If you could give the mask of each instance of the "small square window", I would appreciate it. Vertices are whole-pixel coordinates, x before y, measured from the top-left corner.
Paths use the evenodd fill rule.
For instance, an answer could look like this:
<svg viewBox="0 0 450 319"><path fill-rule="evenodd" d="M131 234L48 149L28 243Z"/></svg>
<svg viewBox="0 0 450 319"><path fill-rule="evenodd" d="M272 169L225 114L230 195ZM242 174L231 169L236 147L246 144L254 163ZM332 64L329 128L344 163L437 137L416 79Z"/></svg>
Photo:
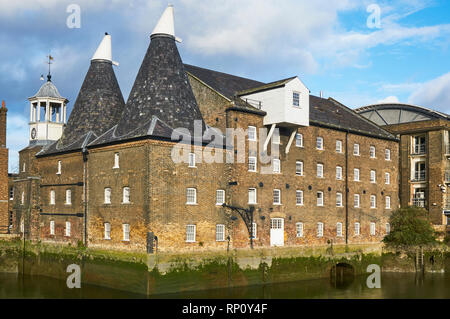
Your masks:
<svg viewBox="0 0 450 319"><path fill-rule="evenodd" d="M391 151L388 149L386 149L385 152L385 159L386 161L390 161L391 159Z"/></svg>
<svg viewBox="0 0 450 319"><path fill-rule="evenodd" d="M323 172L323 164L317 164L317 176L318 178L322 178L324 177Z"/></svg>
<svg viewBox="0 0 450 319"><path fill-rule="evenodd" d="M322 224L321 222L317 224L317 237L323 237L323 229L324 227L323 222Z"/></svg>
<svg viewBox="0 0 450 319"><path fill-rule="evenodd" d="M296 136L296 147L303 147L303 135L299 133L297 133Z"/></svg>
<svg viewBox="0 0 450 319"><path fill-rule="evenodd" d="M194 188L187 188L187 200L186 204L189 205L195 205L197 204L196 189Z"/></svg>
<svg viewBox="0 0 450 319"><path fill-rule="evenodd" d="M370 146L370 158L376 158L376 150L375 146Z"/></svg>
<svg viewBox="0 0 450 319"><path fill-rule="evenodd" d="M324 148L324 145L323 138L321 137L317 137L316 142L316 149L321 150L325 149Z"/></svg>
<svg viewBox="0 0 450 319"><path fill-rule="evenodd" d="M223 205L225 202L225 190L217 190L216 193L216 205Z"/></svg>
<svg viewBox="0 0 450 319"><path fill-rule="evenodd" d="M297 161L296 164L296 175L299 176L303 176L303 162L299 161Z"/></svg>
<svg viewBox="0 0 450 319"><path fill-rule="evenodd" d="M225 241L225 225L221 224L217 224L219 225L216 225L216 241L221 242Z"/></svg>
<svg viewBox="0 0 450 319"><path fill-rule="evenodd" d="M355 208L359 208L360 206L360 196L359 194L355 194L354 197L354 206Z"/></svg>
<svg viewBox="0 0 450 319"><path fill-rule="evenodd" d="M336 193L336 206L339 207L343 207L343 197L342 193L338 193L340 192Z"/></svg>
<svg viewBox="0 0 450 319"><path fill-rule="evenodd" d="M338 153L342 153L342 142L341 140L337 140L336 143L336 152Z"/></svg>
<svg viewBox="0 0 450 319"><path fill-rule="evenodd" d="M360 154L360 145L358 144L354 144L354 150L353 154L356 156L359 156Z"/></svg>
<svg viewBox="0 0 450 319"><path fill-rule="evenodd" d="M336 179L338 180L342 180L343 177L342 172L342 167L338 166L336 168Z"/></svg>
<svg viewBox="0 0 450 319"><path fill-rule="evenodd" d="M385 173L385 184L389 185L390 183L390 174L389 173Z"/></svg>
<svg viewBox="0 0 450 319"><path fill-rule="evenodd" d="M371 170L370 173L370 182L372 183L376 183L376 172L375 170Z"/></svg>
<svg viewBox="0 0 450 319"><path fill-rule="evenodd" d="M281 205L281 191L278 189L274 189L273 194L273 204L276 205Z"/></svg>
<svg viewBox="0 0 450 319"><path fill-rule="evenodd" d="M296 223L296 229L297 237L299 238L303 237L303 223L299 222L300 223Z"/></svg>
<svg viewBox="0 0 450 319"><path fill-rule="evenodd" d="M298 206L302 206L304 204L303 199L303 191L299 190L297 190L296 193L296 205Z"/></svg>
<svg viewBox="0 0 450 319"><path fill-rule="evenodd" d="M375 209L376 207L376 197L375 195L371 195L370 198L370 207L371 209Z"/></svg>
<svg viewBox="0 0 450 319"><path fill-rule="evenodd" d="M293 92L293 106L296 107L300 107L300 93L296 92Z"/></svg>
<svg viewBox="0 0 450 319"><path fill-rule="evenodd" d="M196 225L187 225L186 228L186 242L191 243L195 242L196 240Z"/></svg>

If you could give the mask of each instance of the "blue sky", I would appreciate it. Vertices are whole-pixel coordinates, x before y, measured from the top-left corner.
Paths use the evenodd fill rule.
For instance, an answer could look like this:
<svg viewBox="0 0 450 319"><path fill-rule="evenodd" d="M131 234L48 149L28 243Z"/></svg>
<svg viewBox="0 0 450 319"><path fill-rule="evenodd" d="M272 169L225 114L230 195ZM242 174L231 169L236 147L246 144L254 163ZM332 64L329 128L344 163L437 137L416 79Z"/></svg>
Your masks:
<svg viewBox="0 0 450 319"><path fill-rule="evenodd" d="M424 0L375 1L329 0L174 0L176 35L183 39L179 49L184 62L266 82L297 75L316 96L322 90L325 97L332 96L352 108L384 101L397 101L419 105L450 113L450 1ZM113 58L121 64L114 70L126 100L149 43L149 36L159 17L167 5L167 1L145 0L24 0L18 1L0 0L0 100L5 100L8 108L8 146L10 150L10 171L17 170L18 151L28 144L28 129L29 107L27 98L35 94L42 83L38 78L47 72L46 57L50 51L55 60L52 69L52 79L62 95L68 98L70 111L78 93L92 57L105 32L112 34ZM66 22L69 15L67 8L71 3L80 6L81 28L68 28ZM380 28L375 28L367 21L372 12L367 10L373 3L380 8Z"/></svg>

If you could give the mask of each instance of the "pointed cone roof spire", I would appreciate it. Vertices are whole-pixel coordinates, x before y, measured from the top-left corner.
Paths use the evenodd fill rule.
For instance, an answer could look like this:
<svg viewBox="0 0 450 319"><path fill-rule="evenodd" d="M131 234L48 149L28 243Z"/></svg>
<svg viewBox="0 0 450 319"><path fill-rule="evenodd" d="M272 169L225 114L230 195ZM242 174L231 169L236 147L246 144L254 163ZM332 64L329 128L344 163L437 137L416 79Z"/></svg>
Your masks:
<svg viewBox="0 0 450 319"><path fill-rule="evenodd" d="M113 63L112 56L112 55L111 35L105 33L105 35L91 60L93 61L96 60L101 60L108 61L112 63Z"/></svg>
<svg viewBox="0 0 450 319"><path fill-rule="evenodd" d="M6 101L2 100L2 107L0 108L5 109L6 109L5 102Z"/></svg>
<svg viewBox="0 0 450 319"><path fill-rule="evenodd" d="M153 37L159 35L167 35L171 36L175 38L174 17L174 10L173 5L169 5L164 12L160 18L158 22L151 35L151 37Z"/></svg>

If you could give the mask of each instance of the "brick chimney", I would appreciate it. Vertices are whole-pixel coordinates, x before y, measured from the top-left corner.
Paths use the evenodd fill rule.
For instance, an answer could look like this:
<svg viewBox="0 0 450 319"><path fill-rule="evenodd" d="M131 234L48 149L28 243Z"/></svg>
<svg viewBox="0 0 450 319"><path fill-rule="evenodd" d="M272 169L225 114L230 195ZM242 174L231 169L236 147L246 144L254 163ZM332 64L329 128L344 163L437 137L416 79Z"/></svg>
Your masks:
<svg viewBox="0 0 450 319"><path fill-rule="evenodd" d="M0 148L6 148L6 134L7 114L7 109L5 106L5 102L3 99L2 103L2 107L0 109Z"/></svg>

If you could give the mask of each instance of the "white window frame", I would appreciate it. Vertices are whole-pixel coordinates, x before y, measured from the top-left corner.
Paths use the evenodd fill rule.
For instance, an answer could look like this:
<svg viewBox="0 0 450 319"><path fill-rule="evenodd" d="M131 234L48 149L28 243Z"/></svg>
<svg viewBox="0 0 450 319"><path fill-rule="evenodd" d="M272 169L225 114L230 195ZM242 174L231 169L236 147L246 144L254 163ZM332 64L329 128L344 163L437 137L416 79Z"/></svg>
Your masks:
<svg viewBox="0 0 450 319"><path fill-rule="evenodd" d="M252 225L252 237L253 239L257 239L258 231L257 223L253 222Z"/></svg>
<svg viewBox="0 0 450 319"><path fill-rule="evenodd" d="M197 205L197 189L195 188L187 188L186 191L186 205Z"/></svg>
<svg viewBox="0 0 450 319"><path fill-rule="evenodd" d="M111 195L112 191L111 188L107 187L104 190L104 204L111 204Z"/></svg>
<svg viewBox="0 0 450 319"><path fill-rule="evenodd" d="M369 155L370 153L370 158L375 159L376 159L376 147L372 145L371 147L370 145Z"/></svg>
<svg viewBox="0 0 450 319"><path fill-rule="evenodd" d="M248 136L248 140L251 141L257 141L257 131L255 126L248 126L248 133L247 131Z"/></svg>
<svg viewBox="0 0 450 319"><path fill-rule="evenodd" d="M126 186L127 187L123 187L123 193L122 200L122 204L130 204L130 196L131 194L130 187Z"/></svg>
<svg viewBox="0 0 450 319"><path fill-rule="evenodd" d="M324 178L324 164L320 163L317 163L316 174L318 178Z"/></svg>
<svg viewBox="0 0 450 319"><path fill-rule="evenodd" d="M257 189L255 188L249 188L248 191L248 204L253 205L257 204ZM254 193L254 201L252 201L253 198L251 196L252 193Z"/></svg>
<svg viewBox="0 0 450 319"><path fill-rule="evenodd" d="M66 237L70 237L71 235L71 223L70 221L66 221L65 224L65 235Z"/></svg>
<svg viewBox="0 0 450 319"><path fill-rule="evenodd" d="M343 207L343 194L341 192L337 192L336 195L336 207Z"/></svg>
<svg viewBox="0 0 450 319"><path fill-rule="evenodd" d="M376 224L373 222L371 222L370 225L370 234L371 236L375 236L376 234Z"/></svg>
<svg viewBox="0 0 450 319"><path fill-rule="evenodd" d="M130 224L122 224L123 234L123 241L129 242L130 240Z"/></svg>
<svg viewBox="0 0 450 319"><path fill-rule="evenodd" d="M117 153L114 153L114 164L113 169L118 169L119 167L119 159L120 161L119 153L115 152Z"/></svg>
<svg viewBox="0 0 450 319"><path fill-rule="evenodd" d="M385 159L386 161L390 161L391 159L391 150L389 149L385 149Z"/></svg>
<svg viewBox="0 0 450 319"><path fill-rule="evenodd" d="M195 243L196 241L196 225L192 224L188 224L186 227L186 242L189 243Z"/></svg>
<svg viewBox="0 0 450 319"><path fill-rule="evenodd" d="M22 172L26 172L26 163L24 162L23 161Z"/></svg>
<svg viewBox="0 0 450 319"><path fill-rule="evenodd" d="M358 168L354 168L353 174L354 176L354 181L359 182L360 180L360 169Z"/></svg>
<svg viewBox="0 0 450 319"><path fill-rule="evenodd" d="M317 202L317 206L319 207L323 207L324 205L324 192L320 191L319 190L316 194ZM321 197L318 196L320 193Z"/></svg>
<svg viewBox="0 0 450 319"><path fill-rule="evenodd" d="M22 192L21 197L21 205L24 205L25 196L24 192Z"/></svg>
<svg viewBox="0 0 450 319"><path fill-rule="evenodd" d="M191 168L196 168L196 157L195 153L189 153L189 162L188 167Z"/></svg>
<svg viewBox="0 0 450 319"><path fill-rule="evenodd" d="M62 171L62 162L59 160L57 163L57 173L56 173L57 175L61 175Z"/></svg>
<svg viewBox="0 0 450 319"><path fill-rule="evenodd" d="M320 136L316 138L316 149L319 150L324 150L324 141L323 137L320 137Z"/></svg>
<svg viewBox="0 0 450 319"><path fill-rule="evenodd" d="M216 241L219 242L224 242L225 240L225 225L221 224L217 224L216 227Z"/></svg>
<svg viewBox="0 0 450 319"><path fill-rule="evenodd" d="M107 240L111 240L111 224L107 222L105 223L104 224L104 239Z"/></svg>
<svg viewBox="0 0 450 319"><path fill-rule="evenodd" d="M354 194L354 207L356 208L360 208L360 194Z"/></svg>
<svg viewBox="0 0 450 319"><path fill-rule="evenodd" d="M280 159L273 159L273 173L280 174L281 172L281 163Z"/></svg>
<svg viewBox="0 0 450 319"><path fill-rule="evenodd" d="M337 166L336 169L336 180L342 180L343 178L343 168L341 166Z"/></svg>
<svg viewBox="0 0 450 319"><path fill-rule="evenodd" d="M371 170L370 173L370 182L372 183L376 183L376 172L375 170Z"/></svg>
<svg viewBox="0 0 450 319"><path fill-rule="evenodd" d="M318 222L317 225L317 237L321 238L322 237L323 237L324 228L324 224L322 222Z"/></svg>
<svg viewBox="0 0 450 319"><path fill-rule="evenodd" d="M217 190L216 193L216 205L218 206L222 206L225 202L225 190Z"/></svg>
<svg viewBox="0 0 450 319"><path fill-rule="evenodd" d="M296 175L299 176L303 176L304 174L304 165L303 161L296 161ZM299 172L298 168L301 167L301 169Z"/></svg>
<svg viewBox="0 0 450 319"><path fill-rule="evenodd" d="M356 143L354 144L353 155L356 156L360 156L360 145Z"/></svg>
<svg viewBox="0 0 450 319"><path fill-rule="evenodd" d="M56 195L55 190L50 190L50 205L52 206L56 204ZM22 199L24 196L23 197L24 193L22 193L22 194Z"/></svg>
<svg viewBox="0 0 450 319"><path fill-rule="evenodd" d="M304 148L302 147L304 147L303 144L304 146L303 141L303 134L299 133L297 133L296 136L296 147Z"/></svg>
<svg viewBox="0 0 450 319"><path fill-rule="evenodd" d="M354 227L354 234L355 236L359 236L360 234L360 224L359 222L355 222Z"/></svg>
<svg viewBox="0 0 450 319"><path fill-rule="evenodd" d="M293 101L292 105L296 108L300 108L300 103L301 93L297 91L293 91L292 95ZM296 105L296 100L298 100L298 105ZM299 97L297 98L296 99L296 94Z"/></svg>
<svg viewBox="0 0 450 319"><path fill-rule="evenodd" d="M281 190L279 189L274 189L273 192L273 205L282 205L281 202ZM278 201L275 200L277 199Z"/></svg>
<svg viewBox="0 0 450 319"><path fill-rule="evenodd" d="M50 235L55 235L55 221L53 220L50 221L49 229Z"/></svg>
<svg viewBox="0 0 450 319"><path fill-rule="evenodd" d="M370 208L372 209L376 209L376 195L371 195L370 198Z"/></svg>
<svg viewBox="0 0 450 319"><path fill-rule="evenodd" d="M304 204L304 192L301 190L297 190L296 193L296 206L303 206Z"/></svg>
<svg viewBox="0 0 450 319"><path fill-rule="evenodd" d="M391 209L391 198L390 196L386 196L385 199L385 208L387 209Z"/></svg>
<svg viewBox="0 0 450 319"><path fill-rule="evenodd" d="M14 187L10 187L9 192L9 199L12 200L14 199Z"/></svg>
<svg viewBox="0 0 450 319"><path fill-rule="evenodd" d="M72 203L72 196L71 189L66 189L66 194L65 205L71 205Z"/></svg>
<svg viewBox="0 0 450 319"><path fill-rule="evenodd" d="M248 166L248 171L251 172L257 172L257 157L249 157ZM254 169L252 169L252 167L254 164Z"/></svg>
<svg viewBox="0 0 450 319"><path fill-rule="evenodd" d="M336 236L339 237L343 237L343 224L340 222L337 223L336 232Z"/></svg>
<svg viewBox="0 0 450 319"><path fill-rule="evenodd" d="M340 154L343 153L343 144L342 140L336 140L336 152Z"/></svg>
<svg viewBox="0 0 450 319"><path fill-rule="evenodd" d="M390 173L386 172L385 175L385 183L386 185L390 185Z"/></svg>
<svg viewBox="0 0 450 319"><path fill-rule="evenodd" d="M296 237L298 238L302 238L304 235L304 224L302 222L298 222L297 224L296 222Z"/></svg>

